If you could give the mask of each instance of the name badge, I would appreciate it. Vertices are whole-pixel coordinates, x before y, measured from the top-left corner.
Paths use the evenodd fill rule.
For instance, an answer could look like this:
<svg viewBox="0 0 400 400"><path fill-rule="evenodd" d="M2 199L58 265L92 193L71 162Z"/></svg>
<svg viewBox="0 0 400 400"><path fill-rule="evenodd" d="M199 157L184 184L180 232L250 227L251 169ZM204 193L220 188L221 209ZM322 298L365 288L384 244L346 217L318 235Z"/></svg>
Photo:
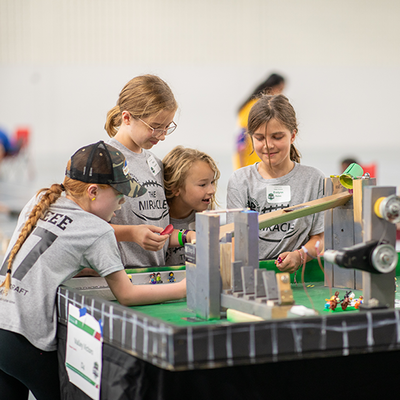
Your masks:
<svg viewBox="0 0 400 400"><path fill-rule="evenodd" d="M286 203L290 202L291 198L291 190L290 186L267 186L267 190L266 195L268 204L269 203Z"/></svg>
<svg viewBox="0 0 400 400"><path fill-rule="evenodd" d="M159 165L155 159L153 155L151 155L147 160L148 165L150 170L153 174L153 175L157 175L161 170L160 166Z"/></svg>
<svg viewBox="0 0 400 400"><path fill-rule="evenodd" d="M68 313L67 336L66 357L65 364L69 379L72 383L88 395L92 400L100 400L100 389L102 366L102 347L103 341L101 323L86 312L86 308L80 309L69 303Z"/></svg>

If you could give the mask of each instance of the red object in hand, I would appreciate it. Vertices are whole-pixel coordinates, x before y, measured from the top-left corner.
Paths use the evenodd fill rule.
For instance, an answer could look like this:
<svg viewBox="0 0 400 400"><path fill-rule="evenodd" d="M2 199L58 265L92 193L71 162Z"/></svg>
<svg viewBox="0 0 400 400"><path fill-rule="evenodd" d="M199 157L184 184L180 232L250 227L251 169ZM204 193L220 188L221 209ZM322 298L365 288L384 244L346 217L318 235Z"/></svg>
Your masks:
<svg viewBox="0 0 400 400"><path fill-rule="evenodd" d="M170 224L159 234L162 235L167 235L172 233L174 229L172 224Z"/></svg>

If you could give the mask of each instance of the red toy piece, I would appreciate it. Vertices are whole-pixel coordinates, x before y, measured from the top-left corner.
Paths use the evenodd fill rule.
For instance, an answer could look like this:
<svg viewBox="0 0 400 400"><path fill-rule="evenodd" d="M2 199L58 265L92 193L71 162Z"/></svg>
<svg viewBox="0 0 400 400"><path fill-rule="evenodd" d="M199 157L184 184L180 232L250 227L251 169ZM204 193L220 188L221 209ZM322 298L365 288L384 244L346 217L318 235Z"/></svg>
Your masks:
<svg viewBox="0 0 400 400"><path fill-rule="evenodd" d="M168 235L172 233L174 229L172 224L170 224L159 234L162 235Z"/></svg>

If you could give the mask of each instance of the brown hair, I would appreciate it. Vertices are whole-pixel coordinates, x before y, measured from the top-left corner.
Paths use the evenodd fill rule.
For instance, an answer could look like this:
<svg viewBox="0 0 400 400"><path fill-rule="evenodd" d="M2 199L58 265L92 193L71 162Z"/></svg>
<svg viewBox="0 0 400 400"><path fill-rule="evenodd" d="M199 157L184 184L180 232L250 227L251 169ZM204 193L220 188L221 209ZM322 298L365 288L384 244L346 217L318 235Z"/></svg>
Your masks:
<svg viewBox="0 0 400 400"><path fill-rule="evenodd" d="M65 176L63 184L54 184L49 188L44 188L39 190L36 195L38 198L40 195L40 200L32 209L27 220L24 225L17 239L8 256L6 277L0 286L5 288L4 293L6 295L11 285L11 280L12 264L16 255L29 235L34 229L39 219L44 217L52 203L55 203L65 189L67 195L79 199L85 194L88 187L92 183L86 183L66 177ZM110 185L101 184L97 185L102 188L106 188ZM69 171L71 162L70 159L66 167Z"/></svg>
<svg viewBox="0 0 400 400"><path fill-rule="evenodd" d="M217 182L220 176L220 172L214 160L207 154L198 150L181 146L177 146L167 154L163 159L164 171L164 184L166 196L168 202L173 199L174 195L180 188L184 187L188 172L196 161L201 161L206 162L214 173L214 180L215 190L217 187ZM217 204L214 192L211 199L211 210Z"/></svg>
<svg viewBox="0 0 400 400"><path fill-rule="evenodd" d="M254 133L261 125L266 124L266 126L271 119L276 119L282 124L291 132L295 131L297 135L298 127L295 110L284 95L278 94L280 95L262 95L259 99L253 106L250 111L248 119L248 133L252 139ZM290 160L299 163L301 155L295 146L291 143L290 152Z"/></svg>
<svg viewBox="0 0 400 400"><path fill-rule="evenodd" d="M114 137L117 133L118 129L122 122L122 112L127 111L135 118L145 118L151 115L156 115L165 110L176 111L178 106L173 94L168 84L158 77L153 75L142 75L134 78L127 83L120 93L116 106L111 109L107 114L105 129L110 137Z"/></svg>

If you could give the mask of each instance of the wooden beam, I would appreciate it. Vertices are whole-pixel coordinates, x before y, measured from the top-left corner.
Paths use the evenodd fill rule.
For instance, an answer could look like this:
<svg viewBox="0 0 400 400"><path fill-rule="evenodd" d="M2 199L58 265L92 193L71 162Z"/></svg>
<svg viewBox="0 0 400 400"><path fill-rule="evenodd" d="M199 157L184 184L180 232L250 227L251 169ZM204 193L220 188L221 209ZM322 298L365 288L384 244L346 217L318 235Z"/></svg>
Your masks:
<svg viewBox="0 0 400 400"><path fill-rule="evenodd" d="M222 289L230 289L232 286L231 272L232 268L232 243L220 243L220 270L222 281Z"/></svg>
<svg viewBox="0 0 400 400"><path fill-rule="evenodd" d="M290 207L283 209L263 214L258 216L259 229L261 229L292 220L330 209L346 204L353 195L347 191L325 197ZM220 233L219 238L221 239L228 233L234 234L234 225L232 222L231 224L227 224L220 227Z"/></svg>

